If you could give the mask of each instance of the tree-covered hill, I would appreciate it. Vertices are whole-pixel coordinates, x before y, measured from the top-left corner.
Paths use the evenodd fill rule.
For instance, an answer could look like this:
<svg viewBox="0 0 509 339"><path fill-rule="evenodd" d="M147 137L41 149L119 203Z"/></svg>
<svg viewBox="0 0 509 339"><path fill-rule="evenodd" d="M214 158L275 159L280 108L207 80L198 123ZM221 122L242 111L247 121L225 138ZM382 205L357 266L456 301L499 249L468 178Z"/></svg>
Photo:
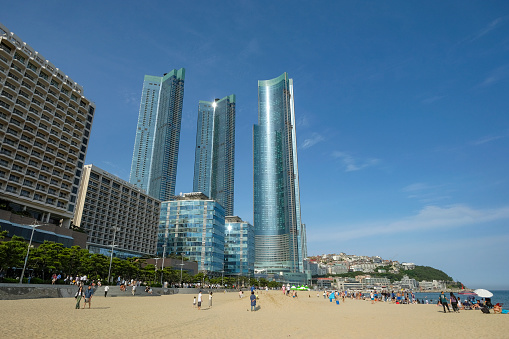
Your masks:
<svg viewBox="0 0 509 339"><path fill-rule="evenodd" d="M427 266L417 266L416 264L415 269L411 270L402 270L397 273L390 273L389 271L392 267L379 267L378 269L386 270L386 273L380 273L376 272L372 273L368 273L371 277L383 277L387 278L392 282L401 280L403 277L405 275L418 281L426 280L427 281L438 280L449 281L453 281L452 277L448 276L445 272L435 268ZM360 275L364 275L367 273L360 272L348 272L348 273L332 275L338 277L353 277Z"/></svg>

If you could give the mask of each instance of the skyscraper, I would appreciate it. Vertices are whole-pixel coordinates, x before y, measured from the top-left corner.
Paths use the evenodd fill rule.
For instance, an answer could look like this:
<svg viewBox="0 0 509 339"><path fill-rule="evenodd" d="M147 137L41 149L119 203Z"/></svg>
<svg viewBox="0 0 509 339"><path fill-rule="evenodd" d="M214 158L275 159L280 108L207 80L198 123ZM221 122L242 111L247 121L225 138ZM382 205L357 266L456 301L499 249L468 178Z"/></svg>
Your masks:
<svg viewBox="0 0 509 339"><path fill-rule="evenodd" d="M254 126L254 216L255 238L255 269L264 270L268 273L288 272L293 273L302 272L303 268L300 205L299 184L293 90L293 79L289 79L286 72L277 78L258 82L258 124Z"/></svg>
<svg viewBox="0 0 509 339"><path fill-rule="evenodd" d="M223 206L227 216L233 215L234 203L234 170L235 148L235 96L233 94L222 99L217 99L213 102L199 101L195 157L193 191L203 193Z"/></svg>
<svg viewBox="0 0 509 339"><path fill-rule="evenodd" d="M175 187L178 157L184 89L185 68L166 73L163 77L151 76L145 76L144 80L134 149L130 177L130 182L140 188L146 190L149 195L162 201L169 200L175 193Z"/></svg>

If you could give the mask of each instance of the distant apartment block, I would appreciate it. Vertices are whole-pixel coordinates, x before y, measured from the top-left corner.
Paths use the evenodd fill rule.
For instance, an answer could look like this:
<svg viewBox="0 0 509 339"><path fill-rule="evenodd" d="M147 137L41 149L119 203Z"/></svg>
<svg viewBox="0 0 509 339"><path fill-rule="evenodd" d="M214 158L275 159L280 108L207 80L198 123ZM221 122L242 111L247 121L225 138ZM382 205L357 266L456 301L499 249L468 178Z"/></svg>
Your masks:
<svg viewBox="0 0 509 339"><path fill-rule="evenodd" d="M203 101L199 101L197 127L193 189L196 192L201 192L220 203L225 209L226 215L233 215L234 207L234 172L235 150L235 108L236 102L235 95L231 95L221 99L217 99L213 102Z"/></svg>
<svg viewBox="0 0 509 339"><path fill-rule="evenodd" d="M254 263L255 259L254 246L254 227L237 216L227 216L225 219L225 266L224 270L226 275L254 276Z"/></svg>
<svg viewBox="0 0 509 339"><path fill-rule="evenodd" d="M162 201L170 200L175 193L176 178L184 91L185 68L168 72L162 77L145 75L142 93L130 176L129 182L146 191L150 195Z"/></svg>
<svg viewBox="0 0 509 339"><path fill-rule="evenodd" d="M83 88L4 26L0 23L0 198L8 202L10 208L45 223L53 224L68 228L75 209L76 200L94 116L95 106L90 100L83 96Z"/></svg>
<svg viewBox="0 0 509 339"><path fill-rule="evenodd" d="M160 201L151 197L142 190L135 186L93 165L85 165L77 203L77 208L73 222L87 233L87 247L90 252L110 255L113 246L115 257L129 257L147 255L152 255L156 253L157 236L160 208Z"/></svg>
<svg viewBox="0 0 509 339"><path fill-rule="evenodd" d="M162 202L158 236L158 255L167 255L171 253L186 257L193 261L198 262L198 271L220 275L223 269L224 257L225 222L224 208L217 202L200 192L193 192L174 197L172 201Z"/></svg>

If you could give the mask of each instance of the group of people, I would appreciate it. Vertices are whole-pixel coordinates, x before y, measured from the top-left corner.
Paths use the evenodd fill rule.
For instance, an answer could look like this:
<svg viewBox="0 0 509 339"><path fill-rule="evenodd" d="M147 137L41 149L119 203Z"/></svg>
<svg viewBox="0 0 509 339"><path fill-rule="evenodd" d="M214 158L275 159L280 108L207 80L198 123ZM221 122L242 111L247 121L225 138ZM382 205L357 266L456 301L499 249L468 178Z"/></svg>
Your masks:
<svg viewBox="0 0 509 339"><path fill-rule="evenodd" d="M198 296L193 298L193 307L196 307L197 305L198 310L200 310L202 305L202 301L203 295L202 297L202 292L200 289ZM213 307L212 306L212 297L213 293L211 290L209 293L209 308Z"/></svg>
<svg viewBox="0 0 509 339"><path fill-rule="evenodd" d="M472 301L466 300L462 303L460 298L455 296L451 291L448 299L445 294L442 290L437 305L442 305L444 313L451 312L449 308L449 301L452 307L453 312L459 313L459 310L467 309L476 310L480 310L484 313L490 313L490 308L492 308L495 314L500 313L509 313L508 311L504 311L500 302L492 306L490 298L486 298L485 302L483 303L479 300L476 301L472 296Z"/></svg>
<svg viewBox="0 0 509 339"><path fill-rule="evenodd" d="M80 309L81 301L84 298L83 309L85 309L87 302L90 310L91 304L91 300L93 295L95 291L96 290L92 288L92 285L90 285L85 290L84 285L80 284L78 290L75 295L76 303L75 309ZM105 295L105 297L107 292L106 290Z"/></svg>

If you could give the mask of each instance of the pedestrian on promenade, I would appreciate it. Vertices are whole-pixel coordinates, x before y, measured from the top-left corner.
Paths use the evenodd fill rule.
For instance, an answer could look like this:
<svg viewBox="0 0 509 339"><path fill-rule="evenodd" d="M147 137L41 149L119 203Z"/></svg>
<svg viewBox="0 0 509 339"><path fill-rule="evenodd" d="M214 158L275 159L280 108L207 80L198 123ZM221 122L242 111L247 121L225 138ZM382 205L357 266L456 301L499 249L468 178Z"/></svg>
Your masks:
<svg viewBox="0 0 509 339"><path fill-rule="evenodd" d="M75 295L76 303L75 309L80 309L80 304L83 294L83 288L81 285Z"/></svg>
<svg viewBox="0 0 509 339"><path fill-rule="evenodd" d="M91 299L94 292L91 285L89 285L87 290L85 292L85 301L83 306L83 310L88 302L88 304L90 310L91 304Z"/></svg>
<svg viewBox="0 0 509 339"><path fill-rule="evenodd" d="M443 291L442 290L440 297L439 296L439 301L442 305L444 310L444 313L446 313L446 307L448 312L450 312L450 310L448 304L448 300Z"/></svg>
<svg viewBox="0 0 509 339"><path fill-rule="evenodd" d="M254 293L254 291L252 292L251 293L250 299L251 303L251 311L256 311L256 297Z"/></svg>
<svg viewBox="0 0 509 339"><path fill-rule="evenodd" d="M106 297L109 290L109 286L107 284L104 289L105 292L104 296Z"/></svg>

